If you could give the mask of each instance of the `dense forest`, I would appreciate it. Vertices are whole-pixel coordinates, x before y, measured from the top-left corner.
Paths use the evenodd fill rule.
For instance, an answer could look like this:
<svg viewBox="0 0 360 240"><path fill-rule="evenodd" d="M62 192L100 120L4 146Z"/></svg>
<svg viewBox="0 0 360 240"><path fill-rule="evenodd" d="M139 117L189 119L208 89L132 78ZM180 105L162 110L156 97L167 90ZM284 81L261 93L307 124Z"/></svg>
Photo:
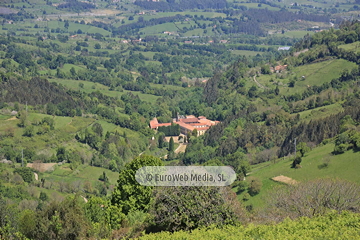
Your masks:
<svg viewBox="0 0 360 240"><path fill-rule="evenodd" d="M145 9L163 11L181 11L189 9L220 9L224 8L228 5L227 4L226 0L194 0L196 1L188 0L178 0L180 1L172 0L154 2L150 1L136 0L135 4Z"/></svg>

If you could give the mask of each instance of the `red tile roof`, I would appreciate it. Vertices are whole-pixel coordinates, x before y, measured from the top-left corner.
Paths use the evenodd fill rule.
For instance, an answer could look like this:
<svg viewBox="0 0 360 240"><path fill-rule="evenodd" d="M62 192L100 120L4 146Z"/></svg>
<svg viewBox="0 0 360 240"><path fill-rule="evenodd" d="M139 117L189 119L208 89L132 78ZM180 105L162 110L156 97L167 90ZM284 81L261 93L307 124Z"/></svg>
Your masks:
<svg viewBox="0 0 360 240"><path fill-rule="evenodd" d="M150 121L150 128L152 129L156 129L158 124L158 122L157 118L154 118L154 119Z"/></svg>
<svg viewBox="0 0 360 240"><path fill-rule="evenodd" d="M199 119L197 118L188 118L184 119L181 119L178 121L189 124L190 123L198 123L199 121Z"/></svg>
<svg viewBox="0 0 360 240"><path fill-rule="evenodd" d="M175 122L179 125L181 126L179 127L182 127L189 130L190 131L192 131L196 128L194 127L189 124L188 124L181 122Z"/></svg>
<svg viewBox="0 0 360 240"><path fill-rule="evenodd" d="M156 125L158 126L156 127L167 126L171 126L171 123L161 123Z"/></svg>

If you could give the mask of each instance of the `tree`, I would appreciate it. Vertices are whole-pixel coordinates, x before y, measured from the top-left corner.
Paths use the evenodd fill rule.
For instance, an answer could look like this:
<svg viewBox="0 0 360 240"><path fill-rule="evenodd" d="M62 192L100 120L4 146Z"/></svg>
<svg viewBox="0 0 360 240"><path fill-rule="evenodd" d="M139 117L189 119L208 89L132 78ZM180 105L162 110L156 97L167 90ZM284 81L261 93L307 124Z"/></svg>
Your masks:
<svg viewBox="0 0 360 240"><path fill-rule="evenodd" d="M120 221L125 217L123 216L118 214L117 211L109 206L109 202L99 197L91 197L85 206L85 213L86 215L90 220L93 224L92 227L97 239L108 239L111 230L109 226L109 219L111 225L111 219L114 217L118 218L118 221Z"/></svg>
<svg viewBox="0 0 360 240"><path fill-rule="evenodd" d="M174 150L174 142L173 137L171 137L169 143L169 152L173 152Z"/></svg>
<svg viewBox="0 0 360 240"><path fill-rule="evenodd" d="M248 191L251 196L258 195L256 194L260 193L261 187L262 187L262 183L260 179L255 177L249 177L250 184L249 187Z"/></svg>
<svg viewBox="0 0 360 240"><path fill-rule="evenodd" d="M213 225L217 226L236 223L243 213L242 209L236 199L236 194L232 192L229 188L222 188L202 186L201 187L187 186L189 187L179 186L175 187L158 187L155 192L155 200L149 213L153 216L154 225L150 229L154 231L169 231L190 230L201 227Z"/></svg>
<svg viewBox="0 0 360 240"><path fill-rule="evenodd" d="M23 137L24 136L30 137L34 136L35 132L34 130L34 126L30 125L28 126L24 129Z"/></svg>
<svg viewBox="0 0 360 240"><path fill-rule="evenodd" d="M280 91L278 86L276 86L275 90L275 94L278 95L279 95Z"/></svg>
<svg viewBox="0 0 360 240"><path fill-rule="evenodd" d="M292 79L289 83L289 87L294 87L295 85L295 81L293 80Z"/></svg>
<svg viewBox="0 0 360 240"><path fill-rule="evenodd" d="M59 147L57 150L56 156L58 161L68 160L67 152L65 148L66 147Z"/></svg>
<svg viewBox="0 0 360 240"><path fill-rule="evenodd" d="M20 167L22 168L17 168L14 170L14 174L16 173L20 175L25 182L29 183L33 182L34 176L34 175L31 168L25 167Z"/></svg>
<svg viewBox="0 0 360 240"><path fill-rule="evenodd" d="M298 148L297 148L301 155L301 157L304 157L305 153L309 152L311 150L310 147L309 148L305 142L301 142L298 144Z"/></svg>
<svg viewBox="0 0 360 240"><path fill-rule="evenodd" d="M158 139L158 146L159 148L163 148L164 142L164 138L163 134L159 134Z"/></svg>
<svg viewBox="0 0 360 240"><path fill-rule="evenodd" d="M198 132L196 128L192 131L192 136L195 137L197 137L198 136Z"/></svg>
<svg viewBox="0 0 360 240"><path fill-rule="evenodd" d="M43 124L47 124L50 128L52 130L56 129L55 128L55 123L54 119L49 117L45 117L41 122Z"/></svg>
<svg viewBox="0 0 360 240"><path fill-rule="evenodd" d="M27 116L28 116L27 112L23 111L21 111L18 115L19 120L20 118L20 123L18 123L18 126L21 127L25 127L27 124Z"/></svg>
<svg viewBox="0 0 360 240"><path fill-rule="evenodd" d="M101 49L101 45L98 43L97 42L94 46L95 49Z"/></svg>
<svg viewBox="0 0 360 240"><path fill-rule="evenodd" d="M48 195L44 192L40 192L40 194L39 199L43 201L47 201L49 199Z"/></svg>
<svg viewBox="0 0 360 240"><path fill-rule="evenodd" d="M101 181L105 182L106 183L110 182L109 181L108 177L107 176L105 171L102 172L104 173L100 175L98 179Z"/></svg>
<svg viewBox="0 0 360 240"><path fill-rule="evenodd" d="M104 136L103 135L103 129L101 125L102 124L96 123L94 123L92 127L92 129L94 132L95 133L100 137Z"/></svg>
<svg viewBox="0 0 360 240"><path fill-rule="evenodd" d="M84 206L84 202L81 197L76 195L77 196L70 196L60 203L56 202L51 203L42 211L37 212L36 218L32 220L36 223L36 227L33 232L28 232L27 237L34 239L82 239L90 237L89 235L90 231L90 223L85 214L83 204Z"/></svg>
<svg viewBox="0 0 360 240"><path fill-rule="evenodd" d="M271 74L270 68L269 65L263 65L261 68L261 73L264 74Z"/></svg>
<svg viewBox="0 0 360 240"><path fill-rule="evenodd" d="M298 168L301 162L302 162L302 158L300 156L296 156L292 164L292 168Z"/></svg>
<svg viewBox="0 0 360 240"><path fill-rule="evenodd" d="M129 163L125 165L124 169L120 171L119 176L116 187L113 192L111 200L111 204L115 206L119 207L124 214L128 214L129 212L138 210L145 211L149 209L151 202L153 198L152 193L154 187L150 186L143 186L138 183L135 178L135 174L137 170L144 166L163 166L162 161L158 158L151 156L145 155L141 155Z"/></svg>
<svg viewBox="0 0 360 240"><path fill-rule="evenodd" d="M234 187L238 188L237 189L237 191L235 191L239 194L247 190L249 186L249 183L247 181L243 181L242 180L234 182Z"/></svg>
<svg viewBox="0 0 360 240"><path fill-rule="evenodd" d="M190 131L188 132L187 133L187 137L186 135L187 141L188 142L190 142L192 134Z"/></svg>

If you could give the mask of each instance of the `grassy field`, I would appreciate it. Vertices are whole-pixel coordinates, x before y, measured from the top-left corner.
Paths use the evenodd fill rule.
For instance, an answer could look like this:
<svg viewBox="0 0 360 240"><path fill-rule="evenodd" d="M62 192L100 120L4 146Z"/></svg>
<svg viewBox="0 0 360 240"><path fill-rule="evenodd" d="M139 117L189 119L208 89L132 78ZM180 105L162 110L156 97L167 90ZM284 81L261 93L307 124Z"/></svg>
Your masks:
<svg viewBox="0 0 360 240"><path fill-rule="evenodd" d="M269 10L275 11L279 11L280 9L281 8L273 7L271 6L263 3L259 5L258 3L240 3L237 5L243 6L247 6L245 7L252 8L263 9L267 8Z"/></svg>
<svg viewBox="0 0 360 240"><path fill-rule="evenodd" d="M343 107L341 106L341 102L339 102L337 103L313 109L300 112L300 119L303 120L309 121L318 118L322 118L330 115L335 114L343 110ZM295 113L291 115L295 115L298 113Z"/></svg>
<svg viewBox="0 0 360 240"><path fill-rule="evenodd" d="M159 18L163 17L174 16L178 14L183 15L188 15L192 16L196 15L199 16L203 15L206 18L225 17L226 17L226 14L222 13L210 12L197 12L185 11L183 12L158 12L154 15L147 15L143 16L144 20L149 20L153 18Z"/></svg>
<svg viewBox="0 0 360 240"><path fill-rule="evenodd" d="M152 95L134 91L123 90L123 92L115 91L110 91L108 87L99 83L95 83L86 81L79 80L61 79L49 79L49 81L54 82L60 83L65 86L71 89L78 90L80 90L88 93L96 91L99 91L104 94L111 97L115 97L119 98L124 94L128 92L131 92L139 96L142 101L146 101L155 104L159 96ZM79 85L81 83L85 84L83 88L82 89Z"/></svg>
<svg viewBox="0 0 360 240"><path fill-rule="evenodd" d="M158 34L162 33L166 31L173 32L177 32L178 30L178 29L174 23L163 23L165 24L161 24L144 28L140 29L140 33L141 32L144 34L142 35L154 34Z"/></svg>
<svg viewBox="0 0 360 240"><path fill-rule="evenodd" d="M164 85L160 84L150 83L149 85L152 87L157 88L161 88L173 90L183 90L184 88L180 86L170 85Z"/></svg>
<svg viewBox="0 0 360 240"><path fill-rule="evenodd" d="M262 75L256 78L259 83L265 86L270 87L274 85L269 81L273 80L279 82L280 86L280 93L285 95L292 94L299 92L299 89L305 90L309 86L319 86L326 82L330 82L332 80L341 76L342 72L346 70L350 70L357 66L356 64L342 59L333 59L325 61L311 64L303 65L295 68L289 73L287 73L283 79L276 79L276 74L266 75ZM288 82L296 77L295 88L288 87ZM304 76L304 78L301 77Z"/></svg>
<svg viewBox="0 0 360 240"><path fill-rule="evenodd" d="M360 45L360 41L355 42L350 44L339 45L338 47L343 49L345 50L352 51L356 53L358 53L360 49L359 50Z"/></svg>
<svg viewBox="0 0 360 240"><path fill-rule="evenodd" d="M351 150L339 155L332 155L331 153L334 148L334 144L330 143L329 144L315 148L310 152L306 154L302 161L300 169L291 168L292 158L285 158L276 160L276 163L270 162L259 164L254 166L249 175L250 176L258 177L262 182L263 186L261 191L258 195L251 197L247 204L252 204L257 208L264 206L267 194L276 187L282 185L281 183L274 182L271 178L281 175L287 176L300 182L306 181L319 178L338 178L360 183L360 165L358 161L360 157L360 152L354 152ZM328 167L322 168L321 166L325 161L329 161ZM238 196L241 200L242 199L243 193Z"/></svg>
<svg viewBox="0 0 360 240"><path fill-rule="evenodd" d="M307 34L312 35L315 33L311 31L288 31L283 34L279 33L275 35L280 36L284 36L292 38L301 38L305 36Z"/></svg>
<svg viewBox="0 0 360 240"><path fill-rule="evenodd" d="M232 50L231 52L234 54L248 56L256 56L258 54L262 54L262 52L255 51L241 50Z"/></svg>
<svg viewBox="0 0 360 240"><path fill-rule="evenodd" d="M5 116L3 115L0 119L0 130L2 131L10 128L14 130L14 138L8 138L2 142L6 145L16 144L17 147L22 147L26 148L33 149L38 152L46 151L48 153L54 153L57 146L62 145L69 145L72 147L79 147L80 144L76 142L72 142L73 137L75 133L84 128L90 125L94 122L94 119L89 118L73 117L75 118L67 117L63 117L57 116L55 117L48 115L36 113L29 113L27 121L32 124L39 122L45 117L49 117L54 119L55 123L55 129L47 133L40 135L36 134L32 137L23 137L24 129L17 126L20 121L19 119L9 120L10 116ZM39 126L34 126L34 132L37 133Z"/></svg>
<svg viewBox="0 0 360 240"><path fill-rule="evenodd" d="M104 171L109 178L110 185L111 184L115 185L118 178L118 174L117 172L113 172L107 169L85 165L80 166L74 171L70 169L70 165L68 164L63 164L65 165L57 166L56 169L52 172L48 172L42 173L42 176L50 180L62 181L73 182L78 180L82 181L89 180L96 182L98 177L99 177Z"/></svg>

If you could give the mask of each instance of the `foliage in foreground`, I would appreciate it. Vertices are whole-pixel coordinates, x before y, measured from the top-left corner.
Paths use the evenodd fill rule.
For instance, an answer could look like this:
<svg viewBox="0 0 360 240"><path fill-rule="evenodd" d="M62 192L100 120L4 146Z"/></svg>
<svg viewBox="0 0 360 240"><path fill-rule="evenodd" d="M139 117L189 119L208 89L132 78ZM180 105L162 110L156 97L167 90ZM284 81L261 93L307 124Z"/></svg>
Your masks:
<svg viewBox="0 0 360 240"><path fill-rule="evenodd" d="M153 207L150 212L153 217L153 226L150 226L149 231L168 231L189 230L205 226L215 225L217 226L229 224L234 224L240 220L244 220L245 216L243 208L236 198L236 194L227 188L221 187L214 187L179 186L175 187L167 187L157 188L155 191L155 199Z"/></svg>
<svg viewBox="0 0 360 240"><path fill-rule="evenodd" d="M302 217L296 220L290 220L288 219L283 222L276 225L256 225L251 224L247 226L227 226L223 228L209 228L197 229L190 232L183 231L173 232L175 233L164 232L146 235L139 239L170 239L174 240L179 239L183 240L186 239L261 239L341 239L356 239L359 237L360 219L360 214L345 212L339 214L334 211L323 216L312 218Z"/></svg>

